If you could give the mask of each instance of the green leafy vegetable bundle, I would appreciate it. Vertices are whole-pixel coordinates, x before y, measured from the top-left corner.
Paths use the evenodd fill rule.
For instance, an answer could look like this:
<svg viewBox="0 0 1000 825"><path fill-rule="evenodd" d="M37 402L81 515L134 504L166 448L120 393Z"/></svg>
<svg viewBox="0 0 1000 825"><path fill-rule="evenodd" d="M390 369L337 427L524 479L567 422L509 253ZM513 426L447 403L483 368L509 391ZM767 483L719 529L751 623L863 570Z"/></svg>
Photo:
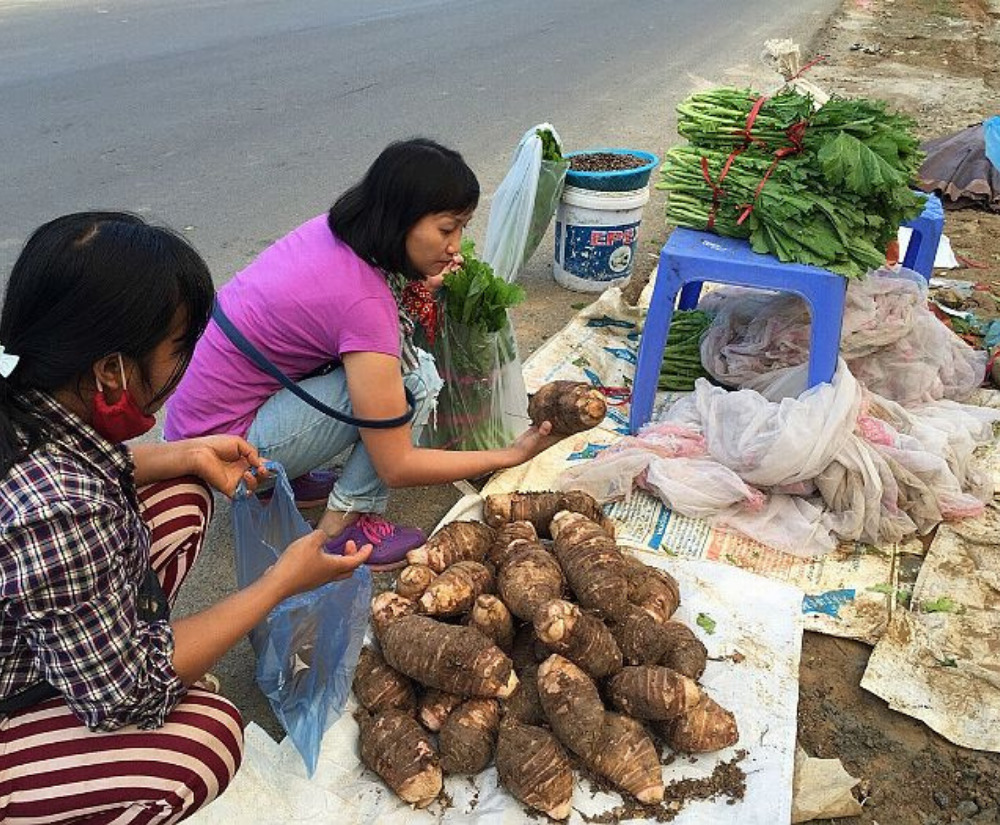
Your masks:
<svg viewBox="0 0 1000 825"><path fill-rule="evenodd" d="M542 142L542 161L562 162L564 160L560 146L558 141L550 129L544 128L542 129L537 129L536 133Z"/></svg>
<svg viewBox="0 0 1000 825"><path fill-rule="evenodd" d="M495 275L491 266L476 257L474 243L465 239L462 244L463 267L446 276L444 282L444 308L445 316L468 327L486 332L498 332L508 324L507 310L522 301L525 296L523 288L516 284L507 282Z"/></svg>
<svg viewBox="0 0 1000 825"><path fill-rule="evenodd" d="M466 240L463 244L464 267L444 277L441 327L430 348L444 383L431 424L431 441L435 446L469 450L497 448L508 445L515 435L508 411L527 402L517 396L524 393L515 341L507 310L524 299L523 289L496 276L490 266L477 258L472 243Z"/></svg>
<svg viewBox="0 0 1000 825"><path fill-rule="evenodd" d="M693 95L678 106L678 132L690 142L667 152L658 187L668 191L667 219L674 224L748 239L755 251L773 253L782 261L815 265L848 276L860 276L884 263L886 249L901 224L921 213L924 198L910 189L923 158L910 118L888 111L882 102L862 99L832 99L815 111L810 97L789 89L765 99L750 90L723 88Z"/></svg>
<svg viewBox="0 0 1000 825"><path fill-rule="evenodd" d="M672 318L661 364L658 385L658 389L672 391L692 391L697 378L709 375L702 365L700 347L702 334L711 326L712 316L700 310L689 311L675 311Z"/></svg>

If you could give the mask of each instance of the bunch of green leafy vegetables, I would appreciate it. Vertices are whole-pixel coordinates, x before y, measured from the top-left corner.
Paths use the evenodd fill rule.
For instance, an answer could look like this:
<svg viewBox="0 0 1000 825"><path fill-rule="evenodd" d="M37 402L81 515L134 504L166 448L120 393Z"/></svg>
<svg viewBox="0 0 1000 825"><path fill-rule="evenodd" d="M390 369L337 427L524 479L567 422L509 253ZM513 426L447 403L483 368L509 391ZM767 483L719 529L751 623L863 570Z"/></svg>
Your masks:
<svg viewBox="0 0 1000 825"><path fill-rule="evenodd" d="M523 288L514 283L509 283L494 274L492 267L476 257L473 242L464 239L462 246L463 264L461 268L445 276L444 283L444 308L448 317L468 327L485 332L497 332L508 323L507 310L522 301L525 296Z"/></svg>
<svg viewBox="0 0 1000 825"><path fill-rule="evenodd" d="M445 277L443 295L444 318L431 349L444 382L432 424L431 438L435 446L465 450L498 448L508 445L514 437L499 400L503 395L504 368L516 360L517 350L507 311L525 298L524 288L496 276L490 266L477 257L471 240L462 244L463 267Z"/></svg>
<svg viewBox="0 0 1000 825"><path fill-rule="evenodd" d="M564 160L559 143L556 139L551 130L543 128L536 130L536 135L541 138L542 144L542 160L559 162Z"/></svg>
<svg viewBox="0 0 1000 825"><path fill-rule="evenodd" d="M816 110L810 97L789 89L764 100L748 130L748 119L760 96L751 90L723 88L693 95L678 106L678 130L690 143L669 150L662 168L662 180L657 186L668 191L667 218L673 224L749 239L754 251L772 253L781 260L814 265L848 276L860 276L884 263L886 249L901 224L921 213L924 197L911 190L923 158L910 118L891 112L879 101L834 98Z"/></svg>

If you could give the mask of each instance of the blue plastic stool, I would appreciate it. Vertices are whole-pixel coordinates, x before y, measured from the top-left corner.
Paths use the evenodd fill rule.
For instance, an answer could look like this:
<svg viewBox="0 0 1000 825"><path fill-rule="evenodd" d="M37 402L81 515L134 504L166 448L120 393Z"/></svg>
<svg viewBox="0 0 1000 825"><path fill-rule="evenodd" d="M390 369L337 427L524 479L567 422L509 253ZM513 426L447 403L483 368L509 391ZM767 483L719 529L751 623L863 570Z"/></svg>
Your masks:
<svg viewBox="0 0 1000 825"><path fill-rule="evenodd" d="M795 293L808 301L812 321L808 379L809 387L832 380L837 365L847 283L847 278L817 267L782 263L774 255L754 253L747 241L723 237L707 232L678 228L672 232L660 255L659 267L649 310L641 338L632 392L630 430L634 434L651 418L664 349L678 291L680 309L695 308L704 281Z"/></svg>
<svg viewBox="0 0 1000 825"><path fill-rule="evenodd" d="M912 234L906 250L902 265L907 268L917 272L929 282L933 272L933 266L943 229L944 221L944 212L942 203L936 194L919 193L926 196L926 204L920 216L902 225L911 228Z"/></svg>

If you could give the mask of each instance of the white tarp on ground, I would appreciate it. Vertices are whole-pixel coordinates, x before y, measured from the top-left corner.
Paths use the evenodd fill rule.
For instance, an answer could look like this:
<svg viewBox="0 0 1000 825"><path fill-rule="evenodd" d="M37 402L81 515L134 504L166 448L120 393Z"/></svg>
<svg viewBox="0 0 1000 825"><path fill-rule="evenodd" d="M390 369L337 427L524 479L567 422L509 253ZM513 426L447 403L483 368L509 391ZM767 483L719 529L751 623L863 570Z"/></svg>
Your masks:
<svg viewBox="0 0 1000 825"><path fill-rule="evenodd" d="M682 779L701 779L710 776L717 765L730 760L742 749L747 754L738 765L746 774L746 797L736 805L724 799L687 802L673 821L678 825L771 825L790 822L798 691L798 675L802 628L799 618L802 591L781 583L761 580L744 571L701 562L679 562L659 557L642 556L645 562L668 569L679 581L683 601L677 617L692 628L707 647L711 658L701 682L710 695L735 714L740 732L739 743L722 751L678 760L663 768L666 785ZM226 794L187 821L200 825L284 825L288 823L376 825L447 823L470 825L534 825L540 815L530 813L498 786L493 767L475 778L451 777L444 784L452 803L446 808L435 802L427 811L412 811L359 763L358 730L349 710L327 731L315 775L308 780L301 758L288 739L276 744L256 725L248 729L245 762ZM570 824L582 825L582 815L604 814L623 803L618 795L594 791L586 779L575 788ZM476 504L465 500L444 519L473 517ZM716 622L711 635L695 623L700 613Z"/></svg>

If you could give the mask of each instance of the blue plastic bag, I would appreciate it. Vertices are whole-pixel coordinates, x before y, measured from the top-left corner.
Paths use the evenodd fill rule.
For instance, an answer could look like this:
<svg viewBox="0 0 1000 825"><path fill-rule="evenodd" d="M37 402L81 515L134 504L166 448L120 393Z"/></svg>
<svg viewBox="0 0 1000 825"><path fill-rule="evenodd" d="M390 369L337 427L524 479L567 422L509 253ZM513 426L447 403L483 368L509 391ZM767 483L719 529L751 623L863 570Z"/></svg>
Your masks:
<svg viewBox="0 0 1000 825"><path fill-rule="evenodd" d="M312 591L289 598L273 609L266 619L251 631L250 640L257 657L256 681L302 757L310 776L315 769L324 732L339 717L347 700L367 625L372 586L370 570L362 566L349 579L330 583ZM271 501L263 503L241 484L234 497L232 506L238 584L242 588L252 583L273 565L287 545L312 531L295 506L294 496L284 469L275 463L267 465L277 477Z"/></svg>

